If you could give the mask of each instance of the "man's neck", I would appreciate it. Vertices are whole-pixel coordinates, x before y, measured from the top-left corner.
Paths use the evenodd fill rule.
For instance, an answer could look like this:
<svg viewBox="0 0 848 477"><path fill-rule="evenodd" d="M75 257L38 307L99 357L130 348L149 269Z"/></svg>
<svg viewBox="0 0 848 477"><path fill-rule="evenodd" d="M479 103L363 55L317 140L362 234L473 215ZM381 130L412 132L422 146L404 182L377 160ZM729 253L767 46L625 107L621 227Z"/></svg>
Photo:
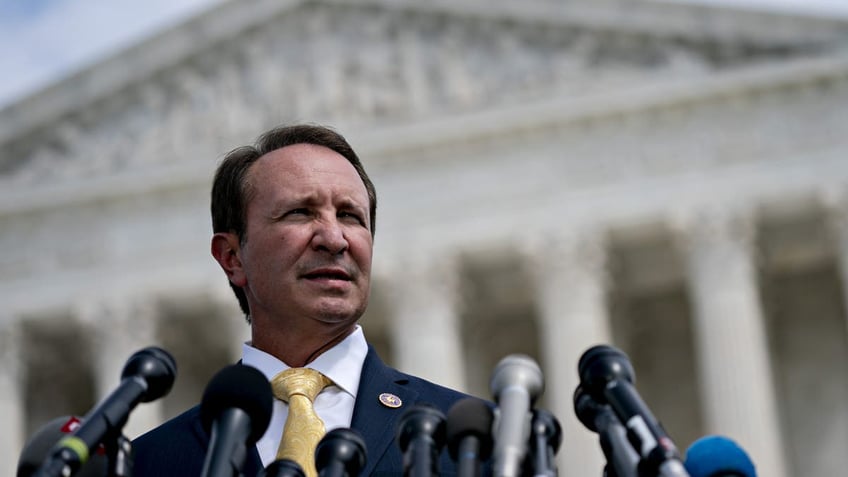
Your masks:
<svg viewBox="0 0 848 477"><path fill-rule="evenodd" d="M303 367L348 337L356 328L355 324L346 324L338 326L328 326L324 328L300 331L296 330L283 330L278 327L264 327L254 321L252 325L252 346L274 356L291 367Z"/></svg>

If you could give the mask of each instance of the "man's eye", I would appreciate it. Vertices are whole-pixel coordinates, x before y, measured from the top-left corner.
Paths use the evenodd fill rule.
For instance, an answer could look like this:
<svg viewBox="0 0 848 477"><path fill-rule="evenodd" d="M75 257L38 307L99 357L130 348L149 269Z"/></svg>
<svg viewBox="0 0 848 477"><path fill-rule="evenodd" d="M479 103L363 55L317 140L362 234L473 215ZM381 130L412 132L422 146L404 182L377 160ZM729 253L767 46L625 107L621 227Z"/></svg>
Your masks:
<svg viewBox="0 0 848 477"><path fill-rule="evenodd" d="M343 212L339 213L339 218L342 218L354 220L358 223L362 224L365 222L364 221L360 215L352 212Z"/></svg>
<svg viewBox="0 0 848 477"><path fill-rule="evenodd" d="M305 208L296 208L298 209L293 209L285 213L284 216L303 215L307 215L309 214L309 210Z"/></svg>

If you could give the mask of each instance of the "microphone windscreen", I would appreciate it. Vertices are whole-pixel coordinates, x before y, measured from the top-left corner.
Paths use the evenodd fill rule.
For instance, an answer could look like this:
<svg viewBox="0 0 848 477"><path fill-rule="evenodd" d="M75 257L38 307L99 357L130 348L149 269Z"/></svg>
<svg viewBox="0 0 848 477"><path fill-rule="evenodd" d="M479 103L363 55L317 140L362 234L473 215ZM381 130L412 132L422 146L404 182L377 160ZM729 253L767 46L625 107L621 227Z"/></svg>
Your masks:
<svg viewBox="0 0 848 477"><path fill-rule="evenodd" d="M604 407L609 405L598 403L583 387L578 385L574 394L574 407L575 413L579 420L585 427L593 432L598 433L599 431L595 422L596 418L604 411Z"/></svg>
<svg viewBox="0 0 848 477"><path fill-rule="evenodd" d="M608 382L620 380L635 384L635 373L632 365L628 357L623 351L608 345L596 345L584 352L578 363L578 374L580 378L580 384L585 390L596 398L601 399Z"/></svg>
<svg viewBox="0 0 848 477"><path fill-rule="evenodd" d="M295 462L289 459L278 459L269 464L266 468L261 470L257 475L257 477L306 477L306 476L301 466Z"/></svg>
<svg viewBox="0 0 848 477"><path fill-rule="evenodd" d="M176 362L171 354L161 348L153 346L135 352L128 360L122 372L122 379L133 378L142 378L148 387L142 397L140 402L150 402L165 396L171 390L176 378L177 369Z"/></svg>
<svg viewBox="0 0 848 477"><path fill-rule="evenodd" d="M445 426L446 416L437 408L433 405L428 403L419 403L409 408L401 415L396 434L396 440L402 452L406 453L410 444L415 438L425 436L431 440L434 447L440 450L445 442Z"/></svg>
<svg viewBox="0 0 848 477"><path fill-rule="evenodd" d="M331 464L340 464L344 469L344 475L351 476L359 476L361 471L365 466L367 458L366 444L359 432L349 428L337 428L328 432L316 446L315 454L316 468L319 475L335 475Z"/></svg>
<svg viewBox="0 0 848 477"><path fill-rule="evenodd" d="M726 437L714 435L703 437L697 440L687 449L684 466L691 477L722 477L727 476L756 477L755 465L745 451L732 440Z"/></svg>
<svg viewBox="0 0 848 477"><path fill-rule="evenodd" d="M55 444L62 438L75 431L80 425L81 421L73 416L63 416L50 421L35 432L24 447L19 458L16 477L29 477L34 474L50 454ZM75 477L102 477L107 475L107 459L101 446L90 458L75 475Z"/></svg>
<svg viewBox="0 0 848 477"><path fill-rule="evenodd" d="M255 443L264 433L267 428L271 418L273 402L273 395L270 384L263 374L254 367L239 364L226 367L221 370L211 379L204 392L200 409L201 421L206 431L210 432L214 423L224 411L236 408L242 410L249 416L251 424L251 432L248 439L251 444Z"/></svg>
<svg viewBox="0 0 848 477"><path fill-rule="evenodd" d="M493 412L489 405L484 401L477 398L469 397L457 401L449 410L447 414L446 429L447 444L450 455L456 460L458 456L460 443L465 436L473 436L477 438L480 444L479 454L481 459L487 459L491 454L493 442L492 432Z"/></svg>
<svg viewBox="0 0 848 477"><path fill-rule="evenodd" d="M510 388L520 387L527 392L532 404L535 400L544 390L544 377L538 364L531 357L520 354L513 354L505 357L498 363L492 373L490 381L490 390L496 401L500 404L501 396L504 391Z"/></svg>

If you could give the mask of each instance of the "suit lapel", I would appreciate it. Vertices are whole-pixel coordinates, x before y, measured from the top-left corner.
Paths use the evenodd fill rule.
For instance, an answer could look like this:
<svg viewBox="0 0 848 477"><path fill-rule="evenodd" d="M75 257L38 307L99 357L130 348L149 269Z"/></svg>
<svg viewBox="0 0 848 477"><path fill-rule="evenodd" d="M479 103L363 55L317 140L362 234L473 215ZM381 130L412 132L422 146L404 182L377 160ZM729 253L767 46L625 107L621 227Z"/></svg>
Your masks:
<svg viewBox="0 0 848 477"><path fill-rule="evenodd" d="M259 454L255 445L253 445L248 447L248 454L245 463L243 467L243 475L248 476L253 476L257 475L263 468Z"/></svg>
<svg viewBox="0 0 848 477"><path fill-rule="evenodd" d="M361 475L370 475L391 445L396 445L395 435L399 419L403 412L417 400L418 392L407 387L408 380L403 374L385 365L378 357L373 349L369 345L369 351L363 366L351 427L360 432L367 446L368 459ZM398 407L391 407L381 402L380 396L387 393L399 397L402 404Z"/></svg>

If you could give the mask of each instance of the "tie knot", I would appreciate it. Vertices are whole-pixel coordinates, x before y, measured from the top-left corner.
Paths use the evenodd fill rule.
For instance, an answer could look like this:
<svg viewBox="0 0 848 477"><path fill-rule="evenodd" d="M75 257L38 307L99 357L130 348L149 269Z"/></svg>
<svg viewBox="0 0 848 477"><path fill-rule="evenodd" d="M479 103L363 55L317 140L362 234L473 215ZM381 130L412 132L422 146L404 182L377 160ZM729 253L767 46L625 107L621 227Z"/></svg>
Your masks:
<svg viewBox="0 0 848 477"><path fill-rule="evenodd" d="M331 380L318 371L310 368L291 368L277 374L271 381L273 392L276 398L288 402L292 395L302 395L313 401L318 394L328 385L332 383Z"/></svg>

